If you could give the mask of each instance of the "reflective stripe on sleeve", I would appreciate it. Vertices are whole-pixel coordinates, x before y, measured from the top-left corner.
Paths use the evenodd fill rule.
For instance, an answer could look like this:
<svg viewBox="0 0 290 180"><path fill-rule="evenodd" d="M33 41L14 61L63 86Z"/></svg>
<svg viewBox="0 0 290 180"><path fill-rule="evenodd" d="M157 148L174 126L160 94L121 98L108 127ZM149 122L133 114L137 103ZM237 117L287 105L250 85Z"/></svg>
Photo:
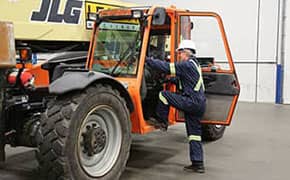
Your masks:
<svg viewBox="0 0 290 180"><path fill-rule="evenodd" d="M175 77L176 75L175 63L171 63L169 64L170 68L170 73L171 77Z"/></svg>
<svg viewBox="0 0 290 180"><path fill-rule="evenodd" d="M168 101L167 100L162 94L162 92L159 93L159 98L162 103L166 105L168 105Z"/></svg>
<svg viewBox="0 0 290 180"><path fill-rule="evenodd" d="M189 142L192 141L201 141L201 136L195 135L190 135L188 138Z"/></svg>

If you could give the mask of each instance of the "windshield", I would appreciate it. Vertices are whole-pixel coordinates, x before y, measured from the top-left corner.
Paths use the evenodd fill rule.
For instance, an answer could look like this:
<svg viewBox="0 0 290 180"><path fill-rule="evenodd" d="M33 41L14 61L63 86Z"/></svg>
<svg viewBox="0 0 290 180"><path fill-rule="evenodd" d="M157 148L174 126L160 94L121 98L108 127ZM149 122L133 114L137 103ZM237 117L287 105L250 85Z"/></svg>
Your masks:
<svg viewBox="0 0 290 180"><path fill-rule="evenodd" d="M140 24L138 20L124 20L120 22L102 22L99 26L99 31L96 38L96 45L94 53L94 59L93 63L92 70L105 73L116 76L136 75L138 66L140 45L141 45L140 32Z"/></svg>

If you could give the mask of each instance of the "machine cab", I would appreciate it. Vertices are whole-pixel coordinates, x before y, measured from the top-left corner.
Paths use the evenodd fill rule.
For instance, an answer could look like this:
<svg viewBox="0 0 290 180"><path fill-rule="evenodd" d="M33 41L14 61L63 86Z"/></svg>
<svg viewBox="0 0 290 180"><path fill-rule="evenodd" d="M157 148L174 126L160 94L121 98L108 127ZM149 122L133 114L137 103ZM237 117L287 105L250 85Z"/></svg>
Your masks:
<svg viewBox="0 0 290 180"><path fill-rule="evenodd" d="M93 71L101 72L112 76L126 87L130 95L134 105L134 112L131 113L132 131L136 133L145 133L154 130L154 127L148 125L146 121L151 117L154 117L155 109L159 97L158 95L160 91L167 90L178 93L179 89L174 85L165 81L168 75L159 73L146 66L146 57L153 57L164 61L173 62L178 62L179 60L175 50L178 46L179 42L184 39L190 39L196 42L197 46L197 57L202 67L207 99L207 108L203 119L203 123L225 125L229 125L239 96L239 86L228 43L226 37L221 18L215 13L198 12L180 11L173 7L166 8L154 7L149 8L144 8L103 10L98 14L91 42L87 64L87 68ZM183 113L171 107L168 119L169 119L170 125L183 120Z"/></svg>

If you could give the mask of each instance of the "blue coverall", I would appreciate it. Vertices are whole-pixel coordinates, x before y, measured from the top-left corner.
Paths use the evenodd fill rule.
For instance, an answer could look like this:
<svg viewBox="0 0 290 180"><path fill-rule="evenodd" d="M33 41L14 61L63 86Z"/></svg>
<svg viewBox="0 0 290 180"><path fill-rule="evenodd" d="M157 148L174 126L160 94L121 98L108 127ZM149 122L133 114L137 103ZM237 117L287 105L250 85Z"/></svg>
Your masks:
<svg viewBox="0 0 290 180"><path fill-rule="evenodd" d="M202 133L200 121L204 113L206 105L206 99L204 93L204 86L201 73L201 69L198 62L195 57L192 57L186 61L170 63L156 59L156 60L148 58L146 60L147 64L153 69L157 70L170 75L179 79L182 87L181 93L175 93L168 91L164 91L160 92L159 97L159 101L156 110L158 120L168 124L168 120L169 106L172 106L184 112L187 135L188 135L190 152L190 159L193 165L203 165L203 151L201 141L201 133Z"/></svg>

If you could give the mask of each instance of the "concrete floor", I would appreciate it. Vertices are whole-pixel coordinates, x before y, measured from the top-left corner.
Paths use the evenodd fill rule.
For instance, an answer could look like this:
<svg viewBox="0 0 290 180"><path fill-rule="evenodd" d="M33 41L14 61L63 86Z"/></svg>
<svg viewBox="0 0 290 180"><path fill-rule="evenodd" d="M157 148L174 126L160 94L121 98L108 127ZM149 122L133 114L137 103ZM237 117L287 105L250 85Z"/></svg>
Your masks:
<svg viewBox="0 0 290 180"><path fill-rule="evenodd" d="M167 133L157 131L144 136L134 136L131 151L131 155L126 169L120 180L174 180L178 179L187 180L191 179L200 180L242 180L249 179L274 180L282 180L289 179L290 147L290 105L283 105L239 103L231 126L227 129L223 138L217 141L204 144L206 168L206 174L199 174L183 172L182 168L189 163L188 154L188 147L183 124L178 124L170 128ZM34 156L33 150L24 148L8 148L7 149L8 158L6 167L0 171L0 180L28 180L39 179L35 170L38 166Z"/></svg>

